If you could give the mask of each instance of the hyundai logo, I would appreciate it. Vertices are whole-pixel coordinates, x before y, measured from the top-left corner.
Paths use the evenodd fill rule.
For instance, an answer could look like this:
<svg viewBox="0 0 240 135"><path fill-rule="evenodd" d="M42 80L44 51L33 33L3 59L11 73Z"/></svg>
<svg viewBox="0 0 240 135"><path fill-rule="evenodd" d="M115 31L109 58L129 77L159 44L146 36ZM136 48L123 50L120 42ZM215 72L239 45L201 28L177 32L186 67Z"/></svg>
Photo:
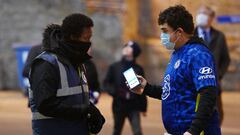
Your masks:
<svg viewBox="0 0 240 135"><path fill-rule="evenodd" d="M199 72L199 73L204 74L208 74L212 73L212 69L209 67L204 67L200 69Z"/></svg>

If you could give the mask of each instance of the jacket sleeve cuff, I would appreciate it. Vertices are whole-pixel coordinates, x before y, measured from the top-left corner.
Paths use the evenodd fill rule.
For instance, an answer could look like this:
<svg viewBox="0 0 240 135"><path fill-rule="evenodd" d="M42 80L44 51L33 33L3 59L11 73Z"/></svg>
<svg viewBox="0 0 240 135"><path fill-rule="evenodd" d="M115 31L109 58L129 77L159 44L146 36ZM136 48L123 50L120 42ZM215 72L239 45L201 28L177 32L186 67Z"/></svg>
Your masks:
<svg viewBox="0 0 240 135"><path fill-rule="evenodd" d="M148 83L147 83L144 89L143 93L144 95L148 95L149 93L149 89L151 85Z"/></svg>

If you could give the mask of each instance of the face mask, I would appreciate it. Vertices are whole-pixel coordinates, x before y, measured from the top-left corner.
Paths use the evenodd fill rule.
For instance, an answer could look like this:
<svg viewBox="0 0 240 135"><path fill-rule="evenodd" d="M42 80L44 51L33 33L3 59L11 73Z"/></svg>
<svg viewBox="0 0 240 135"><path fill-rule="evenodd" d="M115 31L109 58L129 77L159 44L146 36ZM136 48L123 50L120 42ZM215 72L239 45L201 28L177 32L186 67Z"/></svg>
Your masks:
<svg viewBox="0 0 240 135"><path fill-rule="evenodd" d="M77 43L69 44L68 44L70 48L74 51L77 51L81 53L87 53L89 49L91 46L91 42L86 42L78 41Z"/></svg>
<svg viewBox="0 0 240 135"><path fill-rule="evenodd" d="M80 51L81 50L83 51L81 52L87 53L89 49L91 46L91 42L85 42L79 41L80 44L82 44L78 46Z"/></svg>
<svg viewBox="0 0 240 135"><path fill-rule="evenodd" d="M89 49L91 46L91 42L74 41L68 42L62 41L64 42L59 42L61 43L58 51L59 51L58 53L63 56L70 60L73 63L79 64L79 63L83 62L88 59L91 58L88 54L89 53L87 53Z"/></svg>
<svg viewBox="0 0 240 135"><path fill-rule="evenodd" d="M160 38L163 45L169 50L174 50L175 45L176 41L180 38L178 37L175 42L170 42L170 38L172 34L162 33L161 32ZM172 32L174 33L177 31Z"/></svg>
<svg viewBox="0 0 240 135"><path fill-rule="evenodd" d="M199 26L205 26L209 23L208 22L209 17L205 14L201 13L197 15L196 18L196 25Z"/></svg>

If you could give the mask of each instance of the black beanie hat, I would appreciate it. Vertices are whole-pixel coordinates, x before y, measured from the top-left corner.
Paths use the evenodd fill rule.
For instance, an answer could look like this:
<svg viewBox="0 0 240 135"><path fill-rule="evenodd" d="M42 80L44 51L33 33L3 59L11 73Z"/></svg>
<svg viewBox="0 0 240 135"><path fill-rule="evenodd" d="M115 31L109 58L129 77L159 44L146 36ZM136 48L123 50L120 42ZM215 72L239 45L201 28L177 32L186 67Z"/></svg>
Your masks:
<svg viewBox="0 0 240 135"><path fill-rule="evenodd" d="M128 41L126 45L125 43L125 47L128 46L132 48L133 50L133 54L134 58L137 58L141 53L141 49L138 43L134 41Z"/></svg>

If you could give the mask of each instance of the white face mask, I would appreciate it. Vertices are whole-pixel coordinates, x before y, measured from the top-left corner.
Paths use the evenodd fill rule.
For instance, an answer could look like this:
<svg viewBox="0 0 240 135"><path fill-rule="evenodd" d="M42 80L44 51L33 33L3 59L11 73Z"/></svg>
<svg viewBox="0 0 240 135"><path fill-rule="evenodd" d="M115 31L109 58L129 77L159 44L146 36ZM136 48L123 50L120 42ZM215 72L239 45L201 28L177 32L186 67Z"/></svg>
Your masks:
<svg viewBox="0 0 240 135"><path fill-rule="evenodd" d="M170 41L170 36L171 38L170 34L165 33L161 33L160 37L162 44L163 45L169 50L174 50L175 45L176 44Z"/></svg>
<svg viewBox="0 0 240 135"><path fill-rule="evenodd" d="M162 44L163 45L169 50L174 50L176 43L180 37L179 37L173 42L170 41L170 39L172 35L173 34L178 30L174 31L173 33L169 34L165 33L161 33L160 37Z"/></svg>
<svg viewBox="0 0 240 135"><path fill-rule="evenodd" d="M208 19L209 19L208 15L201 13L197 15L196 18L196 25L198 26L202 26L203 27L207 25L208 23Z"/></svg>

